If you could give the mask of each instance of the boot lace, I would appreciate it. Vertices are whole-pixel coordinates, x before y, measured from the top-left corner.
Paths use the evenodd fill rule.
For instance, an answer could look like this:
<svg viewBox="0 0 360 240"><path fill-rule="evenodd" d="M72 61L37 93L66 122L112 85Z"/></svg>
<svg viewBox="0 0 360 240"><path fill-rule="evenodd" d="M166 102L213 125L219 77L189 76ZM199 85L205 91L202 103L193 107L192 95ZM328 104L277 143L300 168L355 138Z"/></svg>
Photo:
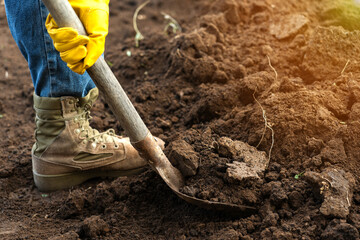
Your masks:
<svg viewBox="0 0 360 240"><path fill-rule="evenodd" d="M75 133L77 133L80 139L83 139L83 144L86 144L87 142L91 142L91 146L96 149L97 144L102 144L100 148L105 149L107 145L104 143L113 143L115 148L118 148L119 146L116 141L119 137L115 133L114 129L109 129L104 132L101 133L97 130L92 128L89 124L89 122L92 118L90 114L90 109L92 105L91 103L86 103L84 107L83 108L84 112L79 114L74 118L74 122L78 124L78 128L75 129Z"/></svg>

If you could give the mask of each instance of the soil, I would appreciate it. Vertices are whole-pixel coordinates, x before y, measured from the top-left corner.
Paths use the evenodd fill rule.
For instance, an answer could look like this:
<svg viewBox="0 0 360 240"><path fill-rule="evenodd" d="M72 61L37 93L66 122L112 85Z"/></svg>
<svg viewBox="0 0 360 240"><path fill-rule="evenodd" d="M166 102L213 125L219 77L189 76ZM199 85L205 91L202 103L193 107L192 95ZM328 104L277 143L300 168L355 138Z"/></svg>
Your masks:
<svg viewBox="0 0 360 240"><path fill-rule="evenodd" d="M249 205L259 209L256 213L241 217L201 209L188 204L176 196L150 167L143 173L137 176L112 179L94 179L72 189L48 193L40 193L33 184L31 165L31 148L33 143L34 113L32 106L33 89L27 64L14 43L6 22L4 6L0 3L0 90L0 182L0 239L359 239L360 223L360 191L359 184L360 168L360 69L360 6L353 6L353 1L268 0L264 1L246 0L205 1L177 0L152 0L140 13L138 25L145 38L135 47L132 17L136 7L142 3L138 0L114 1L110 3L110 29L105 57L151 132L166 142L165 154L171 154L171 142L180 141L191 154L191 161L196 161L186 179L186 193L203 199ZM235 154L223 154L219 149L219 140L223 137L247 143L265 153L270 159L268 166L258 181L231 181L227 175L227 164L245 160ZM120 134L125 133L101 97L92 110L93 119L92 126L102 130L113 128ZM164 34L166 23L161 11L177 19L183 31L174 33L170 29Z"/></svg>

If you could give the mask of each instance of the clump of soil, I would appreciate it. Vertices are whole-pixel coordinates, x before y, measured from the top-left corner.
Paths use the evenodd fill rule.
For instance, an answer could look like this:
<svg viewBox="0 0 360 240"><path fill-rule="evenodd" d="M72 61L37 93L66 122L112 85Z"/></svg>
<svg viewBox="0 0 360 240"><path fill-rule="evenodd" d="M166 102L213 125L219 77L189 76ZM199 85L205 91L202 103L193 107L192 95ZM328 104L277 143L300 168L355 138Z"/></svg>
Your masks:
<svg viewBox="0 0 360 240"><path fill-rule="evenodd" d="M180 170L186 178L185 186L180 189L180 191L190 196L210 201L253 206L257 205L261 200L261 187L264 180L264 172L268 162L265 154L256 155L257 151L252 148L249 152L249 147L237 145L233 146L223 143L224 139L212 134L211 128L204 129L206 130L194 129L188 130L182 138L183 140L174 142L184 142L191 146L194 146L192 154L188 154L181 159L177 158L177 162L191 162L193 157L194 153L200 156L198 163L198 167L192 169L192 174L188 174L188 169L184 169L181 164L178 164ZM236 167L233 163L245 163L246 171L254 169L254 175L250 175L242 178L235 174L229 173L230 166ZM263 170L251 163L255 163L254 159L245 159L253 157L260 157L264 162ZM172 143L165 151L169 157L170 161L174 162L174 148ZM181 144L182 148L176 150L180 152L188 152L185 144ZM259 177L255 170L259 169ZM225 146L229 148L225 150Z"/></svg>

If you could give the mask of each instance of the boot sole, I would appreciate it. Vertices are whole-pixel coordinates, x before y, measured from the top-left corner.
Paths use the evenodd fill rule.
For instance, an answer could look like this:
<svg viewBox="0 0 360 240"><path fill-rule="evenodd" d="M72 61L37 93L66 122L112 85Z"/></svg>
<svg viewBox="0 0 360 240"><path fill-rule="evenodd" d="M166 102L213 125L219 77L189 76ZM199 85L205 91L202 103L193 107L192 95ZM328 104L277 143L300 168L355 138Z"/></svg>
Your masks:
<svg viewBox="0 0 360 240"><path fill-rule="evenodd" d="M101 172L94 170L78 172L65 174L53 175L45 175L39 174L33 171L33 175L34 181L36 186L40 192L50 192L69 188L80 184L90 179L95 178L105 178L109 177L113 178L123 176L130 176L138 174L144 171L144 167L125 171L105 171Z"/></svg>

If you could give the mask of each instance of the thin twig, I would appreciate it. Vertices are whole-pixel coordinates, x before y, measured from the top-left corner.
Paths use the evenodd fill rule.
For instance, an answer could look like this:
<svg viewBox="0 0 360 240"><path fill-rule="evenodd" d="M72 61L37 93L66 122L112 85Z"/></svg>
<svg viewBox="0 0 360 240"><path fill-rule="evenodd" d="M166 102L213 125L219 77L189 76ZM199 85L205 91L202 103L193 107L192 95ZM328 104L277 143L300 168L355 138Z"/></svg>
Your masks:
<svg viewBox="0 0 360 240"><path fill-rule="evenodd" d="M135 46L138 47L139 47L139 41L144 39L144 37L139 30L137 24L137 20L136 22L139 13L141 9L147 5L150 1L151 0L148 0L140 5L136 10L133 16L133 27L136 33L135 38Z"/></svg>
<svg viewBox="0 0 360 240"><path fill-rule="evenodd" d="M350 59L348 59L342 71L341 70L341 74L342 76L347 67L350 61Z"/></svg>

